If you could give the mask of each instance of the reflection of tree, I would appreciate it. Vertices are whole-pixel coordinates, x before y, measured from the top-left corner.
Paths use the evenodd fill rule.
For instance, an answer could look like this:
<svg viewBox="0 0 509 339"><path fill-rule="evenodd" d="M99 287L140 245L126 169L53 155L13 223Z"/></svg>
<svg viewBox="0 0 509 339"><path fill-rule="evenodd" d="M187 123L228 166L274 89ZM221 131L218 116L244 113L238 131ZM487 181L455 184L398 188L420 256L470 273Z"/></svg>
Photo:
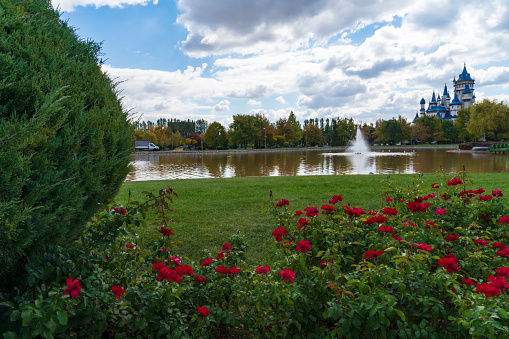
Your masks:
<svg viewBox="0 0 509 339"><path fill-rule="evenodd" d="M228 163L227 154L202 154L203 166L205 167L212 177L224 177L225 171L227 167Z"/></svg>
<svg viewBox="0 0 509 339"><path fill-rule="evenodd" d="M401 174L408 173L411 166L412 160L412 156L410 153L407 155L387 155L379 156L375 157L375 167L377 173L390 173Z"/></svg>

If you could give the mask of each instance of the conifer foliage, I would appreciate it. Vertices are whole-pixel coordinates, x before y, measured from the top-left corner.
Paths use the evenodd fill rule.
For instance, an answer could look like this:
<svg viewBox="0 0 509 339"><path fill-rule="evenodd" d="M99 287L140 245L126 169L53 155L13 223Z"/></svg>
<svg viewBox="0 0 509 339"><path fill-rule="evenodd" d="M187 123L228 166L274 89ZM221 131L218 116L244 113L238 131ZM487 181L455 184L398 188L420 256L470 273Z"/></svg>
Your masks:
<svg viewBox="0 0 509 339"><path fill-rule="evenodd" d="M132 144L128 114L123 108L115 84L101 70L100 45L92 41L83 41L73 29L60 19L59 13L52 8L49 0L0 0L0 268L0 290L6 288L22 274L25 261L34 259L50 246L68 244L82 232L85 224L97 210L98 203L114 196L127 174Z"/></svg>

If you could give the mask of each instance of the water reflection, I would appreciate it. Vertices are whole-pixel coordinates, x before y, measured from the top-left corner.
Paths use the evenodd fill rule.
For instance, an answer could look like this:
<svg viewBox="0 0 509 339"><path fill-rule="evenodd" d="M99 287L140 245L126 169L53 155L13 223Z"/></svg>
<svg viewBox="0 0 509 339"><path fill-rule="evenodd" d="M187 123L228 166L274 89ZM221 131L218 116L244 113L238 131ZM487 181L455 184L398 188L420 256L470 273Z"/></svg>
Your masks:
<svg viewBox="0 0 509 339"><path fill-rule="evenodd" d="M132 157L133 170L127 178L134 181L197 178L212 178L258 176L291 176L314 175L367 174L371 173L382 174L434 173L442 168L446 172L454 173L460 171L464 165L469 172L476 173L488 172L501 173L509 171L509 156L466 152L457 152L438 149L430 149L411 152L370 152L359 154L340 151L333 152L320 150L236 153L218 153L154 154L137 154Z"/></svg>

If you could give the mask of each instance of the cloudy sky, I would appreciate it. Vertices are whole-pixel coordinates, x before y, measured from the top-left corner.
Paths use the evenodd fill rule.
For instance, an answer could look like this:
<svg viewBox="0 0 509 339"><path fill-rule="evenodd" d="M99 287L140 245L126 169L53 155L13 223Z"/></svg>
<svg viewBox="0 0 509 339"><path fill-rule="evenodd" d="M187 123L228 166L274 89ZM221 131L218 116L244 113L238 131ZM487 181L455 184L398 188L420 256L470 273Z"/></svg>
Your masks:
<svg viewBox="0 0 509 339"><path fill-rule="evenodd" d="M509 101L509 1L500 0L305 0L52 0L53 5L77 31L81 38L103 43L104 71L120 82L125 107L153 122L159 118L202 119L230 124L233 115L263 113L272 123L293 111L302 124L304 119L317 118L353 117L356 122L368 122L400 116L411 120L418 110L421 97L430 100L433 89L442 93L445 83L451 91L453 77L460 74L465 62L468 71L475 80L475 93L478 101L486 98Z"/></svg>

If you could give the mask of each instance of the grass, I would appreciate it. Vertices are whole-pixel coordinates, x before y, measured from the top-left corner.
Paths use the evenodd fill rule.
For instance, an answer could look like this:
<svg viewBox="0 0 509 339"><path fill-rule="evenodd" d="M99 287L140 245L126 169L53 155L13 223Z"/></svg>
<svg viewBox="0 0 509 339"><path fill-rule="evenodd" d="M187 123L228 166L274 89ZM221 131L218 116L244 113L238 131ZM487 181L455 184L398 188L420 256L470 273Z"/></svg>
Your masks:
<svg viewBox="0 0 509 339"><path fill-rule="evenodd" d="M301 210L308 206L315 206L319 208L336 194L344 196L343 204L376 211L381 205L381 195L386 186L387 175L344 175L337 176L250 177L246 178L198 179L134 182L124 183L115 201L126 205L130 191L132 200L144 201L143 191L155 192L163 188L172 187L179 195L173 207L178 211L177 218L181 222L173 225L175 232L174 240L183 242L178 250L178 254L196 261L201 258L200 253L201 249L208 249L215 253L219 252L223 244L238 230L247 237L251 248L248 254L248 262L255 264L269 264L274 250L271 232L276 227L270 213L261 213L271 207L268 203L270 189L276 202L283 198L290 200L290 210ZM506 174L496 173L494 174L469 174L474 181L474 185L467 185L467 189L485 188L487 194L496 188L509 195L509 183L506 179ZM418 175L391 175L390 179L400 187L411 185L413 180L417 179ZM157 229L139 229L141 245L159 236ZM424 178L428 183L441 182L436 174L425 174Z"/></svg>

